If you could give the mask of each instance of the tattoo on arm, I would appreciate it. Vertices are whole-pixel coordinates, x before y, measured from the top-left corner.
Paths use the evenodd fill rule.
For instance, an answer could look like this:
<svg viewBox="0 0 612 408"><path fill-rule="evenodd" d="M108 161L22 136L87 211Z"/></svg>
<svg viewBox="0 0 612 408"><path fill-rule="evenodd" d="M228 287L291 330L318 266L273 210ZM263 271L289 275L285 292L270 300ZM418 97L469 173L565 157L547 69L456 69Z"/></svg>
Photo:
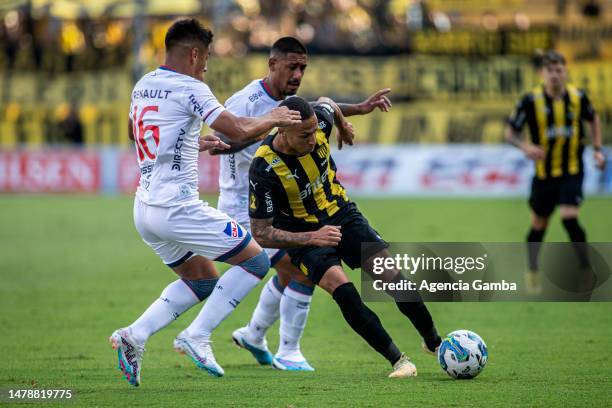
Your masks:
<svg viewBox="0 0 612 408"><path fill-rule="evenodd" d="M263 219L259 219L251 218L251 227L254 238L261 246L271 248L288 248L302 246L306 246L312 236L312 232L291 232L275 228L272 226L273 218Z"/></svg>

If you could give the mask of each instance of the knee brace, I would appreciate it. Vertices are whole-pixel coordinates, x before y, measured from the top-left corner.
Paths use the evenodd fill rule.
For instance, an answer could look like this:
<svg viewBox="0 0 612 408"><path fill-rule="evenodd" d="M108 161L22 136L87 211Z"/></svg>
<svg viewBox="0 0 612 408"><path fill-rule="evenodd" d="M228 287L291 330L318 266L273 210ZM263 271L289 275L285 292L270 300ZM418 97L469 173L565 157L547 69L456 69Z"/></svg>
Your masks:
<svg viewBox="0 0 612 408"><path fill-rule="evenodd" d="M248 272L256 276L261 279L265 276L270 267L270 259L268 255L265 251L261 251L259 254L242 262L237 265L244 269Z"/></svg>
<svg viewBox="0 0 612 408"><path fill-rule="evenodd" d="M198 297L199 301L202 301L208 297L213 290L216 285L218 278L208 279L193 280L181 279L194 293Z"/></svg>
<svg viewBox="0 0 612 408"><path fill-rule="evenodd" d="M584 230L578 222L577 218L568 218L562 220L563 225L567 232L572 242L586 242L586 234Z"/></svg>

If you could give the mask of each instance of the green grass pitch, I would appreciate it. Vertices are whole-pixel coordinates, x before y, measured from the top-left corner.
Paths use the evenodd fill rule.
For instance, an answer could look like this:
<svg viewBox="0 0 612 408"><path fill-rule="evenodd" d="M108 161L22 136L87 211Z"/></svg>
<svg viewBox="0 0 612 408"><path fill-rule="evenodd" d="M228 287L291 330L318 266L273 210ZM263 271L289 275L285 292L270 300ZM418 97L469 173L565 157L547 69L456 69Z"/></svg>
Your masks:
<svg viewBox="0 0 612 408"><path fill-rule="evenodd" d="M490 355L488 366L476 380L453 381L440 369L435 359L421 352L417 333L392 304L370 303L398 345L414 360L420 372L417 378L405 380L387 380L388 364L347 327L332 299L320 289L316 291L302 347L316 373L290 373L257 366L247 352L236 348L230 341L231 331L247 322L260 292L258 287L216 331L213 344L217 358L227 375L219 380L208 376L172 350L172 339L197 314L198 306L149 340L145 354L141 388L130 387L116 368L116 355L106 341L114 329L130 324L175 277L140 239L132 223L132 199L128 197L0 196L0 311L2 362L0 366L0 388L74 388L76 396L69 406L200 406L351 407L492 406L606 406L612 399L612 303L445 303L429 304L441 333L465 327L478 332L488 344ZM523 241L529 217L524 199L485 200L357 199L359 206L388 241ZM612 242L611 199L589 197L584 206L582 220L591 241ZM547 236L547 240L566 241L564 232L556 218ZM274 352L278 341L277 323L267 336Z"/></svg>

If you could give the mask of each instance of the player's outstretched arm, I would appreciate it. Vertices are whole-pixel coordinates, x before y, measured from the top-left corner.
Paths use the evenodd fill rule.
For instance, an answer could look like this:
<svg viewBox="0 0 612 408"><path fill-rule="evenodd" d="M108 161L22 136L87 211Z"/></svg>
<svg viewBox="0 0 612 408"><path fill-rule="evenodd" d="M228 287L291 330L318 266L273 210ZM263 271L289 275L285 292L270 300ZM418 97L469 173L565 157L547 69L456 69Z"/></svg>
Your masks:
<svg viewBox="0 0 612 408"><path fill-rule="evenodd" d="M261 219L251 218L251 227L253 236L258 243L263 247L270 248L287 248L303 246L313 246L330 247L337 246L341 239L340 227L326 225L316 231L308 232L290 232L273 227L273 218Z"/></svg>
<svg viewBox="0 0 612 408"><path fill-rule="evenodd" d="M226 110L222 112L219 117L209 126L214 130L225 135L230 139L237 142L246 142L254 140L269 132L276 127L284 127L299 124L301 123L301 117L299 112L290 110L286 107L279 107L260 117L238 117Z"/></svg>
<svg viewBox="0 0 612 408"><path fill-rule="evenodd" d="M218 132L215 132L214 135L218 137L222 142L229 146L228 148L224 149L213 148L209 150L209 154L213 155L226 154L231 154L236 153L262 140L269 134L265 133L258 137L252 140L245 142L237 142L230 139L224 135Z"/></svg>
<svg viewBox="0 0 612 408"><path fill-rule="evenodd" d="M340 103L338 104L344 116L363 115L370 113L377 108L383 112L388 112L392 106L391 102L387 95L391 92L391 88L386 88L379 90L360 103L356 104L348 104Z"/></svg>

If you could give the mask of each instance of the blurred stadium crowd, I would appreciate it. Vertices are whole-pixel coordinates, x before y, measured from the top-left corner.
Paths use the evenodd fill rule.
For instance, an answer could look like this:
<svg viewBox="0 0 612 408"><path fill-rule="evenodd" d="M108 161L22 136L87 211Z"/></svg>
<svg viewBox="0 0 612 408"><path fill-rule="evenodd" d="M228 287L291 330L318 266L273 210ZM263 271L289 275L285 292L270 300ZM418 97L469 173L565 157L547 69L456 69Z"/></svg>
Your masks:
<svg viewBox="0 0 612 408"><path fill-rule="evenodd" d="M207 81L220 98L225 98L254 77L266 74L265 49L280 35L295 35L305 43L313 57L301 92L308 96L328 95L341 100L358 100L376 88L388 86L394 89L393 100L400 103L383 123L374 116L362 124L368 142L500 142L503 117L508 114L517 95L530 89L538 80L532 64L539 51L554 47L567 55L573 80L588 90L602 115L604 134L610 135L612 99L612 72L608 65L612 55L612 0L285 0L172 0L6 0L0 3L0 38L2 74L0 80L0 145L39 145L45 143L125 143L125 117L133 78L163 61L163 41L166 28L179 15L196 15L214 30L213 59Z"/></svg>

